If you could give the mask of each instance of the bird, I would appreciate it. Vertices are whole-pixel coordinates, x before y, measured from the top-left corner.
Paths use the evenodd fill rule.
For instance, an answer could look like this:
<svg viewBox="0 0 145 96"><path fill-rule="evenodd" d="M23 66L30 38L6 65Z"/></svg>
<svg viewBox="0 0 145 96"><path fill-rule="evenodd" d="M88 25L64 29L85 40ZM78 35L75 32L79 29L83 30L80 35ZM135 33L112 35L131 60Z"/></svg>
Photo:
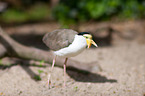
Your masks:
<svg viewBox="0 0 145 96"><path fill-rule="evenodd" d="M66 58L65 59L64 66L64 88L66 85L66 81L65 77L66 73L66 67L68 59L68 58L73 57L79 54L87 48L90 48L92 44L97 47L98 47L96 43L92 40L92 35L88 32L82 32L78 33L78 32L71 29L57 29L51 32L46 33L43 37L43 40L42 40L44 44L48 47L49 47L49 49L53 51L54 55L54 56L51 69L49 76L48 74L48 79L47 83L49 87L50 85L50 79L51 75L56 59L57 56L62 57Z"/></svg>

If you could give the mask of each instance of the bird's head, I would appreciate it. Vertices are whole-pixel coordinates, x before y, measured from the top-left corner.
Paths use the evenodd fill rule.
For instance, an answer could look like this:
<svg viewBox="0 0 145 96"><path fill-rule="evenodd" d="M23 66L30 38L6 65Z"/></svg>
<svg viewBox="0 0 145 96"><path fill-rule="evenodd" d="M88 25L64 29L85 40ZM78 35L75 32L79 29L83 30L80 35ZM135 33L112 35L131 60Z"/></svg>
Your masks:
<svg viewBox="0 0 145 96"><path fill-rule="evenodd" d="M90 48L92 44L97 47L98 47L96 43L92 40L92 35L88 32L82 32L77 35L81 35L86 39L87 45L88 47L86 48Z"/></svg>

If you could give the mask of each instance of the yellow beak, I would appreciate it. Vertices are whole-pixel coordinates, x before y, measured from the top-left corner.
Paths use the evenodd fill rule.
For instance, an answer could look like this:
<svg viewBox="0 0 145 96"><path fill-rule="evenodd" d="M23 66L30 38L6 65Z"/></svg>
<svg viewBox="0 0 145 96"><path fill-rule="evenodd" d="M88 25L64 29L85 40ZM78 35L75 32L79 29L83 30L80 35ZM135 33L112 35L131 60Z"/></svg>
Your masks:
<svg viewBox="0 0 145 96"><path fill-rule="evenodd" d="M96 43L91 39L86 39L88 47L89 48L90 48L92 44L96 47L98 47Z"/></svg>

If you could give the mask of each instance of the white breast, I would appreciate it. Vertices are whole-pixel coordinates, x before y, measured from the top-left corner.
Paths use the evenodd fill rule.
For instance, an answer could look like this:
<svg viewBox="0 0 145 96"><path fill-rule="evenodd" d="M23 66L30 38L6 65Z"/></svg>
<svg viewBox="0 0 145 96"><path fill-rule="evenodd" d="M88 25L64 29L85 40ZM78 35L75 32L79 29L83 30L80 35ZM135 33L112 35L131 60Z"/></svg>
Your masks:
<svg viewBox="0 0 145 96"><path fill-rule="evenodd" d="M54 54L58 56L65 57L71 57L75 56L79 54L85 49L87 45L86 40L83 36L75 35L75 38L73 42L72 41L72 45L71 43L68 47L66 47L57 51L54 51Z"/></svg>

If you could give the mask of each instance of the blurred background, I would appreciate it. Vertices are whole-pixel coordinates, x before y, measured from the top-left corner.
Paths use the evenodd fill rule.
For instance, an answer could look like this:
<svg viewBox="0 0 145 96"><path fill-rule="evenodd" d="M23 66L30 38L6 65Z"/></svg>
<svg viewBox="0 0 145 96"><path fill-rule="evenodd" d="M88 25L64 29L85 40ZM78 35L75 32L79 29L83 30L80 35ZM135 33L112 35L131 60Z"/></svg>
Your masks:
<svg viewBox="0 0 145 96"><path fill-rule="evenodd" d="M40 22L55 21L60 23L64 27L69 27L69 25L81 23L83 22L94 21L118 20L120 21L128 19L134 20L135 19L143 19L145 16L145 1L143 0L72 0L74 1L66 0L1 0L0 3L0 23L3 24L20 24L36 22Z"/></svg>

